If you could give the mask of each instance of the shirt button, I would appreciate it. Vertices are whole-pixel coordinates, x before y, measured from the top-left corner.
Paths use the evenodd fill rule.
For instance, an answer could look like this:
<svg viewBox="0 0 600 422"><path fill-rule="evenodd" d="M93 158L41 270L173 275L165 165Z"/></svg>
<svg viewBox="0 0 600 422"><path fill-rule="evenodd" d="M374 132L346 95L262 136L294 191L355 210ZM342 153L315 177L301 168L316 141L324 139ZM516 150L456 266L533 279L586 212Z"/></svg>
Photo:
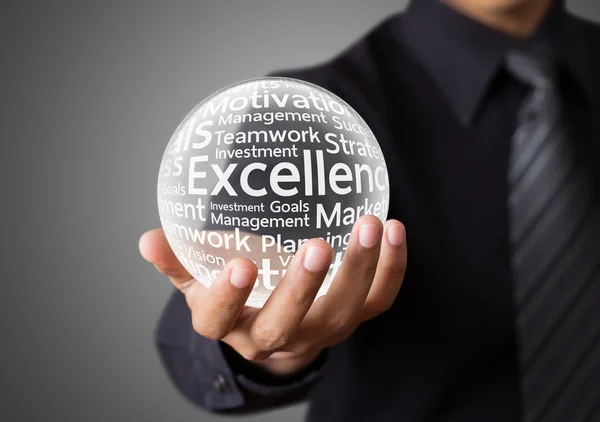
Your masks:
<svg viewBox="0 0 600 422"><path fill-rule="evenodd" d="M227 380L220 374L219 373L215 379L214 378L213 384L214 388L219 392L223 392L227 390L228 386Z"/></svg>

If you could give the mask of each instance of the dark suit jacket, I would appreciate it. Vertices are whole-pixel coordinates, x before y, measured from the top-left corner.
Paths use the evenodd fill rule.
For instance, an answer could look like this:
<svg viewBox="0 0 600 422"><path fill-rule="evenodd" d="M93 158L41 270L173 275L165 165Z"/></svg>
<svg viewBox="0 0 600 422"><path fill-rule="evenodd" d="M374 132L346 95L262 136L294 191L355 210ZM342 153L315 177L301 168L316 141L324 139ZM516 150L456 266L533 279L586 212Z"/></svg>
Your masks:
<svg viewBox="0 0 600 422"><path fill-rule="evenodd" d="M248 412L267 409L307 399L311 401L309 420L333 422L368 421L517 421L520 407L509 253L507 210L507 173L509 149L517 112L528 90L504 71L502 57L515 40L476 23L437 2L417 1L405 12L389 17L344 52L315 67L273 73L313 82L339 95L357 110L373 130L383 150L390 170L391 198L389 217L401 220L407 226L409 263L404 285L391 310L360 326L348 340L327 350L310 368L284 381L273 380L243 360L226 345L200 337L192 330L189 311L180 293L174 293L158 325L157 342L165 367L179 391L197 405L213 412ZM551 46L560 62L560 84L566 120L573 139L583 149L600 199L600 28L568 14L557 3L534 37Z"/></svg>

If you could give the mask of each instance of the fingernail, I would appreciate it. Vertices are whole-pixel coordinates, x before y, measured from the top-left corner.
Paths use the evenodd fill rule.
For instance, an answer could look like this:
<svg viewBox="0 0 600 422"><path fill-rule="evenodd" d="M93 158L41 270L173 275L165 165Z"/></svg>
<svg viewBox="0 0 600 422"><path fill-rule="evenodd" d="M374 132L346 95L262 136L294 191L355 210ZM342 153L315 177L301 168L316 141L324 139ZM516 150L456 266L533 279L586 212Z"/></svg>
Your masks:
<svg viewBox="0 0 600 422"><path fill-rule="evenodd" d="M376 245L379 239L380 235L380 228L378 225L364 224L360 226L359 233L359 240L362 246L366 248L370 248Z"/></svg>
<svg viewBox="0 0 600 422"><path fill-rule="evenodd" d="M249 270L242 268L234 266L231 272L230 279L230 283L234 286L238 288L243 288L247 286L252 280L253 272Z"/></svg>
<svg viewBox="0 0 600 422"><path fill-rule="evenodd" d="M307 250L304 256L303 265L306 269L312 272L318 272L323 270L329 266L330 260L330 253L326 250L318 247L311 246Z"/></svg>
<svg viewBox="0 0 600 422"><path fill-rule="evenodd" d="M402 225L396 224L391 226L387 228L387 234L388 240L392 245L399 246L403 243L404 239L404 231L401 226Z"/></svg>

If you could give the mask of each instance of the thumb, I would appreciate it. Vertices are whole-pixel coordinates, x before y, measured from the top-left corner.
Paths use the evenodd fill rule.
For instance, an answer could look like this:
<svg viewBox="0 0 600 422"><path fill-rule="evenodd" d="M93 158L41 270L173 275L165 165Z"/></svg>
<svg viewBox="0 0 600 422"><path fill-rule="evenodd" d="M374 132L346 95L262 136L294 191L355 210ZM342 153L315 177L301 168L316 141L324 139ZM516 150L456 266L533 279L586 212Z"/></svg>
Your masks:
<svg viewBox="0 0 600 422"><path fill-rule="evenodd" d="M179 289L182 290L189 286L190 281L195 281L192 276L182 265L173 252L164 233L163 229L158 228L146 232L139 238L139 249L143 258L154 265L159 272L168 276L174 286Z"/></svg>

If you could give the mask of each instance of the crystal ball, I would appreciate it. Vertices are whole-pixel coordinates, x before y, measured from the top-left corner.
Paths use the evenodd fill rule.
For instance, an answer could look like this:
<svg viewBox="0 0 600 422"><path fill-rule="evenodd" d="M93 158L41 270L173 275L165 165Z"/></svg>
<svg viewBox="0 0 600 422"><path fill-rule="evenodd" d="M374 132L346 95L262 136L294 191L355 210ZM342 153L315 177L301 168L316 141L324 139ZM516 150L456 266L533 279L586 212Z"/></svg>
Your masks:
<svg viewBox="0 0 600 422"><path fill-rule="evenodd" d="M344 100L320 86L298 79L278 77L265 77L242 81L223 88L204 99L185 116L167 143L160 165L157 186L158 209L161 225L171 248L181 263L198 282L208 289L228 261L236 257L245 257L256 263L259 273L245 306L261 308L284 275L295 253L303 242L312 238L322 238L332 246L334 253L330 267L315 300L326 293L343 260L353 225L360 216L370 213L383 221L388 217L389 183L386 163L377 140L363 118Z"/></svg>

